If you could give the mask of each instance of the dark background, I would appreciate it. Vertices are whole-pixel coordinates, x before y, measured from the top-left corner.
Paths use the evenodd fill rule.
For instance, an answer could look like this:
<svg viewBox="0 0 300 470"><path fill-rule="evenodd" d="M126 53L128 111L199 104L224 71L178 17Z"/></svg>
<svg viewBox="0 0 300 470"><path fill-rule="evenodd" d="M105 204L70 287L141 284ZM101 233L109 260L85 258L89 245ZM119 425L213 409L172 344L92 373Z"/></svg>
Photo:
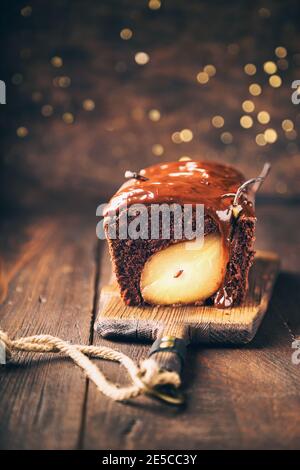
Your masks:
<svg viewBox="0 0 300 470"><path fill-rule="evenodd" d="M217 160L237 165L248 177L256 176L267 159L273 164L272 172L263 189L264 197L289 200L299 199L298 175L300 166L298 129L300 121L300 107L291 103L291 81L300 78L300 64L299 1L231 1L163 0L150 9L148 0L51 0L1 2L2 79L7 84L7 104L1 106L1 172L2 204L32 208L48 205L87 204L93 212L97 202L108 197L123 180L124 169L134 170L159 162L177 159L183 155L198 159ZM282 84L278 89L270 86L262 65L267 61L275 61ZM245 114L241 106L247 98L254 102L253 125L250 129L241 128L240 117ZM255 136L271 127L277 131L277 142L263 146L256 145ZM217 73L205 84L198 83L197 75L208 64L213 64ZM191 141L177 144L172 141L171 134L186 128L194 133ZM144 65L136 64L135 55L138 51L146 52L151 59ZM266 110L272 118L265 126L257 121L257 112ZM214 115L222 115L225 121L223 128L215 128L210 121ZM295 131L287 133L281 128L283 119L292 119ZM248 89L251 83L261 84L262 94L252 97ZM243 67L248 63L254 63L258 71L252 77L246 74ZM119 35L123 28L130 28L133 34L130 40L123 40ZM286 48L287 56L279 60L274 49L280 46ZM155 122L148 117L151 109L160 110L160 119ZM232 143L223 143L220 136L224 132L231 133ZM83 108L86 99L94 101L94 109L89 111ZM52 66L56 55L62 60L62 67Z"/></svg>

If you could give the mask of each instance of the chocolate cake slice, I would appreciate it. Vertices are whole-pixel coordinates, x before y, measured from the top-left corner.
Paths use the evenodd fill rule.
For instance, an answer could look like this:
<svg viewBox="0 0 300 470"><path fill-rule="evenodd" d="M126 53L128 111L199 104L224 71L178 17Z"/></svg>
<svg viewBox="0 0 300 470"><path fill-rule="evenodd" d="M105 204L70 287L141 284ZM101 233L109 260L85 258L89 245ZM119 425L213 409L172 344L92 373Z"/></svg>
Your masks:
<svg viewBox="0 0 300 470"><path fill-rule="evenodd" d="M244 176L233 167L217 163L196 161L176 161L152 166L140 171L140 174L129 174L132 178L125 182L110 201L106 209L105 228L113 268L122 298L126 304L135 306L150 304L166 305L197 304L213 304L220 309L240 304L245 297L248 285L248 274L254 257L253 244L255 237L255 219L253 193L246 187L239 191L245 180ZM191 222L193 229L199 224L195 207L198 203L204 206L203 224L204 242L188 239L184 233L180 240L175 235L178 224L183 222L184 210L187 204L192 207ZM181 215L175 212L170 214L170 233L168 238L164 237L162 220L155 238L151 234L152 204L165 204L170 206L175 203L182 208ZM124 225L134 221L137 215L131 213L130 208L136 204L144 204L146 212L144 227L139 227L141 236L132 238L124 235Z"/></svg>

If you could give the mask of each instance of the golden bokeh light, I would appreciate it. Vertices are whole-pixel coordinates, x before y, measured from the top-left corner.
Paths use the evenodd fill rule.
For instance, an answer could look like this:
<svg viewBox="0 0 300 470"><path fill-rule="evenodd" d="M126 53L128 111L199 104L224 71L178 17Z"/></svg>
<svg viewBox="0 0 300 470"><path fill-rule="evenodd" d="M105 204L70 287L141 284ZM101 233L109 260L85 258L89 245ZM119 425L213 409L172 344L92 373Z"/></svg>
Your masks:
<svg viewBox="0 0 300 470"><path fill-rule="evenodd" d="M268 74L274 74L277 70L277 64L272 61L268 61L263 64L264 71Z"/></svg>
<svg viewBox="0 0 300 470"><path fill-rule="evenodd" d="M249 86L249 91L252 96L258 96L262 93L262 89L260 85L256 83L254 83Z"/></svg>
<svg viewBox="0 0 300 470"><path fill-rule="evenodd" d="M18 137L23 138L27 136L29 132L27 128L25 126L21 126L17 128L16 133Z"/></svg>
<svg viewBox="0 0 300 470"><path fill-rule="evenodd" d="M179 161L191 161L192 159L188 156L183 156L179 158Z"/></svg>
<svg viewBox="0 0 300 470"><path fill-rule="evenodd" d="M156 10L160 9L161 5L161 1L159 0L150 0L148 4L148 7L152 10Z"/></svg>
<svg viewBox="0 0 300 470"><path fill-rule="evenodd" d="M225 122L223 117L219 115L217 115L213 117L211 121L213 126L217 128L219 128L223 127Z"/></svg>
<svg viewBox="0 0 300 470"><path fill-rule="evenodd" d="M124 28L120 31L120 35L121 39L126 40L128 40L132 38L133 34L132 30L128 28Z"/></svg>
<svg viewBox="0 0 300 470"><path fill-rule="evenodd" d="M144 65L148 63L150 59L150 56L145 52L139 52L135 54L135 60L138 65Z"/></svg>
<svg viewBox="0 0 300 470"><path fill-rule="evenodd" d="M282 83L282 78L277 75L272 75L269 79L269 83L271 86L275 88L279 88L280 87Z"/></svg>
<svg viewBox="0 0 300 470"><path fill-rule="evenodd" d="M266 111L260 111L257 115L257 119L259 123L264 124L265 124L269 123L270 119L270 114Z"/></svg>
<svg viewBox="0 0 300 470"><path fill-rule="evenodd" d="M240 123L241 127L245 128L246 129L251 128L253 125L253 120L251 116L245 115L240 118Z"/></svg>
<svg viewBox="0 0 300 470"><path fill-rule="evenodd" d="M244 70L247 75L251 76L255 75L256 71L257 70L255 65L251 63L244 65Z"/></svg>
<svg viewBox="0 0 300 470"><path fill-rule="evenodd" d="M245 100L242 104L242 109L246 112L253 112L255 110L255 106L253 102L254 101L249 100Z"/></svg>
<svg viewBox="0 0 300 470"><path fill-rule="evenodd" d="M257 145L261 146L265 146L267 144L264 134L260 133L261 134L257 134L255 140L257 144Z"/></svg>
<svg viewBox="0 0 300 470"><path fill-rule="evenodd" d="M209 77L208 73L203 71L204 72L199 72L197 75L197 81L201 84L205 84L209 81Z"/></svg>
<svg viewBox="0 0 300 470"><path fill-rule="evenodd" d="M189 129L184 129L180 131L180 138L182 142L190 142L193 138L193 132Z"/></svg>
<svg viewBox="0 0 300 470"><path fill-rule="evenodd" d="M287 132L291 132L294 128L294 123L290 119L286 119L282 121L282 126L283 130Z"/></svg>
<svg viewBox="0 0 300 470"><path fill-rule="evenodd" d="M155 109L151 109L148 114L149 119L154 122L156 122L160 120L161 116L161 114L159 110Z"/></svg>
<svg viewBox="0 0 300 470"><path fill-rule="evenodd" d="M172 141L177 144L180 144L182 142L180 134L180 132L176 131L178 132L174 132L171 137Z"/></svg>
<svg viewBox="0 0 300 470"><path fill-rule="evenodd" d="M267 143L272 143L276 142L278 136L276 130L272 128L267 128L264 133L264 137Z"/></svg>
<svg viewBox="0 0 300 470"><path fill-rule="evenodd" d="M209 77L211 77L215 76L216 72L216 67L214 65L210 64L209 64L205 66L203 70L204 70L204 72L208 74Z"/></svg>
<svg viewBox="0 0 300 470"><path fill-rule="evenodd" d="M233 141L233 137L231 133L229 132L223 132L220 137L221 141L225 144L231 144Z"/></svg>
<svg viewBox="0 0 300 470"><path fill-rule="evenodd" d="M53 106L49 104L45 104L47 105L43 105L41 109L41 113L44 117L48 117L52 115L53 113Z"/></svg>
<svg viewBox="0 0 300 470"><path fill-rule="evenodd" d="M278 46L277 48L276 46L275 53L278 58L285 58L287 56L287 52L286 48L282 46Z"/></svg>
<svg viewBox="0 0 300 470"><path fill-rule="evenodd" d="M164 147L160 144L156 144L152 146L152 152L155 156L159 156L163 155L164 151Z"/></svg>
<svg viewBox="0 0 300 470"><path fill-rule="evenodd" d="M69 112L65 112L62 116L63 121L67 124L72 124L74 121L74 116L73 114Z"/></svg>
<svg viewBox="0 0 300 470"><path fill-rule="evenodd" d="M85 99L82 103L82 105L83 109L87 111L91 111L95 109L95 102L91 99Z"/></svg>
<svg viewBox="0 0 300 470"><path fill-rule="evenodd" d="M55 56L51 58L51 62L50 60L52 66L56 68L59 68L63 66L63 60L62 58L58 56Z"/></svg>

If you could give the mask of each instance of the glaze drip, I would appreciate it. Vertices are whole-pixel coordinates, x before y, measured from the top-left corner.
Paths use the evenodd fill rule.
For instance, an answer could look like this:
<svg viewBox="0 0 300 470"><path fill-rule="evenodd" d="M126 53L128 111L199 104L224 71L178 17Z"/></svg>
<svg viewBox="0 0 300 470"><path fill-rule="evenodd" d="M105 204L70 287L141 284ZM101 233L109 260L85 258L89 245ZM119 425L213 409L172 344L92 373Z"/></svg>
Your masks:
<svg viewBox="0 0 300 470"><path fill-rule="evenodd" d="M175 161L151 166L140 171L139 174L147 178L146 180L138 179L130 179L124 183L110 201L107 208L107 213L111 210L118 211L123 205L142 204L157 204L166 203L189 204L204 204L204 212L212 218L218 226L223 242L224 249L228 260L230 259L230 246L234 224L234 218L232 214L232 204L234 195L245 180L244 176L233 167L213 162L193 161ZM243 194L240 202L242 214L254 216L252 200L247 198L247 194ZM221 287L215 297L215 305L220 308L230 305L230 300Z"/></svg>

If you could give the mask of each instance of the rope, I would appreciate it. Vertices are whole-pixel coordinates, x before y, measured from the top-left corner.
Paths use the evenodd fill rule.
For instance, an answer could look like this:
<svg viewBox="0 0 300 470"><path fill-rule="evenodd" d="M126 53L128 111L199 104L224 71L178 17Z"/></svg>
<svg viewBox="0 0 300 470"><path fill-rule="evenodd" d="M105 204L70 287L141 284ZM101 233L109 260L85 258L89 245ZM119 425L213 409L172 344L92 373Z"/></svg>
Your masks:
<svg viewBox="0 0 300 470"><path fill-rule="evenodd" d="M14 340L10 339L7 333L0 329L0 347L2 342L5 347L6 357L8 361L12 356L13 351L24 351L38 353L62 353L71 358L84 372L89 379L94 382L99 391L108 397L115 401L124 401L154 391L157 386L164 385L171 385L177 388L180 386L180 377L176 372L172 372L165 370L161 370L155 360L151 358L142 361L138 367L133 360L126 355L120 352L104 346L81 345L73 344L56 337L49 335L38 335L16 339ZM106 379L104 375L98 368L88 357L118 362L127 370L132 382L130 386L119 387Z"/></svg>

